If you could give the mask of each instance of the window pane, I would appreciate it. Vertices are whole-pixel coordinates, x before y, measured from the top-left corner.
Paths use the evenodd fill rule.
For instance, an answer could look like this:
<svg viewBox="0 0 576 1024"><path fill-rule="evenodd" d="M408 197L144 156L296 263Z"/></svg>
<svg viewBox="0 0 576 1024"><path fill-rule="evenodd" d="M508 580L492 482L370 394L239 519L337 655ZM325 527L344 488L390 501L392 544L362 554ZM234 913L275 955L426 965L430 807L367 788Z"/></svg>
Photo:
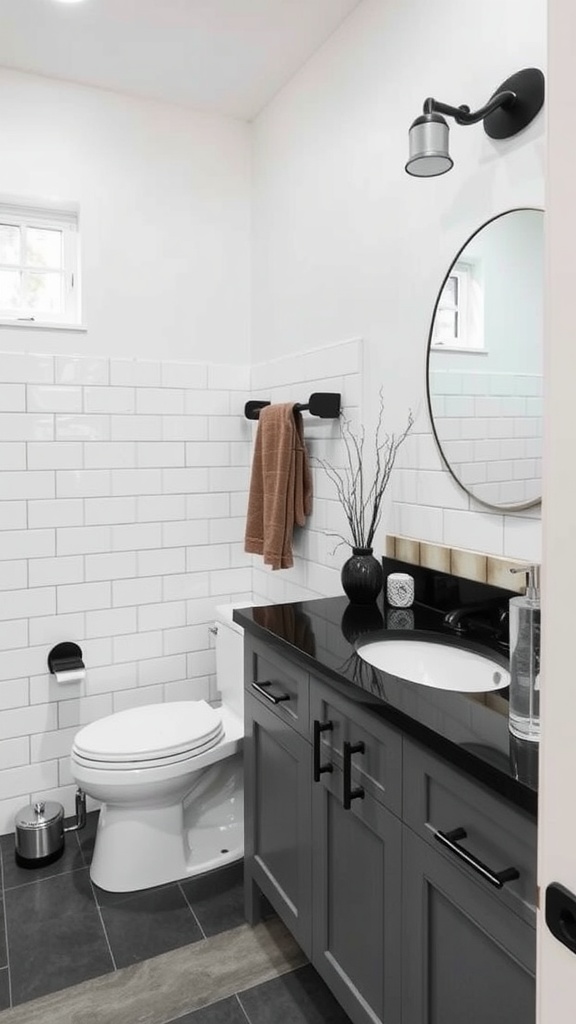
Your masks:
<svg viewBox="0 0 576 1024"><path fill-rule="evenodd" d="M17 271L12 271L0 270L0 308L5 309L16 309L20 306L21 298L21 290L20 273Z"/></svg>
<svg viewBox="0 0 576 1024"><path fill-rule="evenodd" d="M51 313L59 313L62 308L62 280L61 275L52 273L32 272L25 272L23 276L23 288L22 305L33 310Z"/></svg>
<svg viewBox="0 0 576 1024"><path fill-rule="evenodd" d="M20 231L19 227L12 225L0 224L0 263L5 264L19 264L20 260Z"/></svg>
<svg viewBox="0 0 576 1024"><path fill-rule="evenodd" d="M458 279L454 276L448 277L448 279L442 291L438 305L440 309L446 308L453 309L458 305Z"/></svg>
<svg viewBox="0 0 576 1024"><path fill-rule="evenodd" d="M457 339L457 312L450 310L437 310L435 321L434 337L435 343L453 344Z"/></svg>
<svg viewBox="0 0 576 1024"><path fill-rule="evenodd" d="M54 229L36 228L28 227L26 234L26 266L60 269L62 265L62 232Z"/></svg>

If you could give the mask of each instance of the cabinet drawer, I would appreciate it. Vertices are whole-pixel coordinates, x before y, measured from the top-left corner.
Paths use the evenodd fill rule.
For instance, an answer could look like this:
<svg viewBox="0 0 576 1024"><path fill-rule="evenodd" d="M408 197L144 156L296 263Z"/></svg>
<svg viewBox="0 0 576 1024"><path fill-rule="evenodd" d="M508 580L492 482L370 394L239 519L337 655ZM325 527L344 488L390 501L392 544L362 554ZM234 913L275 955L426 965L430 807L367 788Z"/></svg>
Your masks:
<svg viewBox="0 0 576 1024"><path fill-rule="evenodd" d="M457 869L439 852L433 850L407 827L403 827L403 981L402 1024L533 1024L535 1019L536 930L504 905L496 889L494 895L483 886Z"/></svg>
<svg viewBox="0 0 576 1024"><path fill-rule="evenodd" d="M399 816L401 809L402 736L398 732L354 702L346 699L327 685L312 677L310 681L310 728L316 772L326 779L331 773L325 768L331 765L335 768L344 769L344 744L349 744L350 748L347 755L351 766L351 785L362 787L377 800Z"/></svg>
<svg viewBox="0 0 576 1024"><path fill-rule="evenodd" d="M253 640L245 646L245 688L257 700L304 736L308 736L309 719L308 698L309 690L308 675L306 671L288 661L268 646Z"/></svg>
<svg viewBox="0 0 576 1024"><path fill-rule="evenodd" d="M483 786L469 779L442 760L412 742L404 740L404 781L403 820L429 844L449 858L452 863L477 880L530 923L534 923L537 892L536 879L537 835L536 822L502 798L493 795ZM516 869L519 877L508 880L499 888L480 870L483 865L492 876L511 868ZM448 836L452 849L435 837L438 832ZM464 859L461 850L467 851L479 865Z"/></svg>

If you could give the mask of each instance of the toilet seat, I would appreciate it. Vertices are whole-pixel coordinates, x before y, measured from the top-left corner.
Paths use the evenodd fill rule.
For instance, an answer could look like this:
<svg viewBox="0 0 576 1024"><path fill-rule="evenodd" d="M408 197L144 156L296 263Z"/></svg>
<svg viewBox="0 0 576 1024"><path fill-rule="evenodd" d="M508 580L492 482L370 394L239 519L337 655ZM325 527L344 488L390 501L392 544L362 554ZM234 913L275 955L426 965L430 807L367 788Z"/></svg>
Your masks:
<svg viewBox="0 0 576 1024"><path fill-rule="evenodd" d="M150 768L182 762L202 754L220 742L224 734L221 713L203 701L183 701L164 704L149 705L125 710L103 718L81 729L76 735L72 750L73 759L87 767L118 769Z"/></svg>

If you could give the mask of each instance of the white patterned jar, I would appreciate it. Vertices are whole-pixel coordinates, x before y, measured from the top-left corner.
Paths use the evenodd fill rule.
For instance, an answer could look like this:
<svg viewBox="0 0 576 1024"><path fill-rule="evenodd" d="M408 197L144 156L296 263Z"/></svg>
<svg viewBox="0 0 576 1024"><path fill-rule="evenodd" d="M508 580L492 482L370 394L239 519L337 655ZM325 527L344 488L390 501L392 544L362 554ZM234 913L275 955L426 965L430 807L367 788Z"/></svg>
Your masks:
<svg viewBox="0 0 576 1024"><path fill-rule="evenodd" d="M404 573L392 573L388 575L386 582L386 592L387 602L390 606L398 608L404 608L409 607L413 604L414 598L414 579L411 575Z"/></svg>

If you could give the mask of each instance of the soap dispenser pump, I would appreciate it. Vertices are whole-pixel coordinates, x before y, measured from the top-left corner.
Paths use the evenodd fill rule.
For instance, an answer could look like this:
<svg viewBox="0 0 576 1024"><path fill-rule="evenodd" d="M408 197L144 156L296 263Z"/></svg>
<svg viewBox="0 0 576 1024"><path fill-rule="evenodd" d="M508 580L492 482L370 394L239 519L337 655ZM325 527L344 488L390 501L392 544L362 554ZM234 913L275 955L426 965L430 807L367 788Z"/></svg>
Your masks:
<svg viewBox="0 0 576 1024"><path fill-rule="evenodd" d="M523 572L527 574L527 587L525 595L512 598L509 603L510 656L509 728L514 735L525 740L538 742L540 734L540 633L541 617L540 594L540 568L537 564L520 568L510 569L512 573Z"/></svg>

